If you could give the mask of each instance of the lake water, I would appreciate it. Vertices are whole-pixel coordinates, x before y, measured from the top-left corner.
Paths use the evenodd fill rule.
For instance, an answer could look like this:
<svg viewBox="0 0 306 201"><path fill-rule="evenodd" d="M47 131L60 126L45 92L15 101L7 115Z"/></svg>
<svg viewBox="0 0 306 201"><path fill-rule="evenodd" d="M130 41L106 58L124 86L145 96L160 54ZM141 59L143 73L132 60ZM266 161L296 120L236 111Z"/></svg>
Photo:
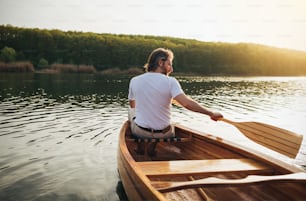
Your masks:
<svg viewBox="0 0 306 201"><path fill-rule="evenodd" d="M64 74L57 75L35 74L5 74L1 73L0 81L0 200L101 200L126 200L117 171L116 154L120 127L127 118L127 97L129 77L119 76ZM290 130L294 132L306 135L306 77L210 77L178 76L185 93L206 106L219 111L229 119L237 121L260 121ZM248 141L231 126L221 122L213 122L208 117L188 111L178 107L173 107L173 121L196 129L203 132L215 134L230 140L244 144ZM289 160L282 156L271 152L275 157L300 166L306 166L306 148L305 140L300 152L295 160ZM267 153L265 149L254 145L254 149Z"/></svg>

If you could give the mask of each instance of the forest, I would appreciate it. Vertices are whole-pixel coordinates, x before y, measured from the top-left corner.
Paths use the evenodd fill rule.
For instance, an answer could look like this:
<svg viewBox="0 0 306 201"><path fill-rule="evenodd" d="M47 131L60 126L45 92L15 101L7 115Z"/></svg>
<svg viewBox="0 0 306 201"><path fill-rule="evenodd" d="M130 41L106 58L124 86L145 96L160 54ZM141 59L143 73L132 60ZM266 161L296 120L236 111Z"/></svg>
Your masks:
<svg viewBox="0 0 306 201"><path fill-rule="evenodd" d="M126 70L134 68L141 68L146 62L148 56L152 50L158 47L163 47L171 49L175 55L173 63L175 72L182 73L208 75L282 76L295 76L306 75L306 52L279 48L259 44L245 43L207 42L189 39L140 35L125 35L84 32L54 30L50 30L33 28L22 28L9 25L0 25L0 71L5 71L5 67L1 68L1 66L11 66L15 62L24 62L28 67L29 63L33 66L34 71L40 71L45 70L53 66L63 65L72 68L81 66L86 69L94 69L94 72L118 70Z"/></svg>

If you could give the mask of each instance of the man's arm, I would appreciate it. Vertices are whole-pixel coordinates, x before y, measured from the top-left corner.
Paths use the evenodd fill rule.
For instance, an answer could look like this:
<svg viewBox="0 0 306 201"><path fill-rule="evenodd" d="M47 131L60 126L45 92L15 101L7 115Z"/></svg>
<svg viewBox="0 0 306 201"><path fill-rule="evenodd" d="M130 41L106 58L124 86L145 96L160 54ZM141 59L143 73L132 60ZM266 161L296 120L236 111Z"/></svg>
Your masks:
<svg viewBox="0 0 306 201"><path fill-rule="evenodd" d="M204 114L210 116L211 119L216 121L224 116L221 115L223 114L217 113L219 112L214 112L205 107L202 106L197 102L191 98L187 96L183 93L175 97L174 100L176 101L181 105L187 109L192 111Z"/></svg>
<svg viewBox="0 0 306 201"><path fill-rule="evenodd" d="M129 100L130 109L131 108L135 108L135 100Z"/></svg>

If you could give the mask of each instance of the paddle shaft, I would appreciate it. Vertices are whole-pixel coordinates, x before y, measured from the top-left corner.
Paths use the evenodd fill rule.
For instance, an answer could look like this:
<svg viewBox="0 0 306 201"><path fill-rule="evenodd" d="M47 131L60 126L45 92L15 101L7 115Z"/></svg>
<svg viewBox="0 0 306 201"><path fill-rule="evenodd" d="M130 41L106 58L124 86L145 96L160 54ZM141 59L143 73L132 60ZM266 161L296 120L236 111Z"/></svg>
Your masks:
<svg viewBox="0 0 306 201"><path fill-rule="evenodd" d="M297 172L299 173L295 173L284 175L265 176L253 175L247 176L246 178L240 179L221 179L213 177L202 179L183 182L178 182L160 181L152 182L152 185L158 190L162 192L166 192L190 188L211 187L219 187L231 185L232 186L251 184L253 184L263 182L273 182L278 181L276 182L285 181L306 182L306 173L302 172Z"/></svg>

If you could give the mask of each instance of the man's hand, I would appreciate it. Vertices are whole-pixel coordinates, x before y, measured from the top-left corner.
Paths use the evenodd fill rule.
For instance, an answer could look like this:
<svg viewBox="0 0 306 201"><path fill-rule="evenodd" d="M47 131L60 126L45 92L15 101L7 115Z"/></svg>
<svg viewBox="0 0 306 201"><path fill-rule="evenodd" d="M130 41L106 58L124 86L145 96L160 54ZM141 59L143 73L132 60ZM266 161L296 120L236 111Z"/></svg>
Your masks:
<svg viewBox="0 0 306 201"><path fill-rule="evenodd" d="M217 121L222 118L223 118L223 115L221 113L217 112L212 112L212 114L210 116L211 119L215 121Z"/></svg>

